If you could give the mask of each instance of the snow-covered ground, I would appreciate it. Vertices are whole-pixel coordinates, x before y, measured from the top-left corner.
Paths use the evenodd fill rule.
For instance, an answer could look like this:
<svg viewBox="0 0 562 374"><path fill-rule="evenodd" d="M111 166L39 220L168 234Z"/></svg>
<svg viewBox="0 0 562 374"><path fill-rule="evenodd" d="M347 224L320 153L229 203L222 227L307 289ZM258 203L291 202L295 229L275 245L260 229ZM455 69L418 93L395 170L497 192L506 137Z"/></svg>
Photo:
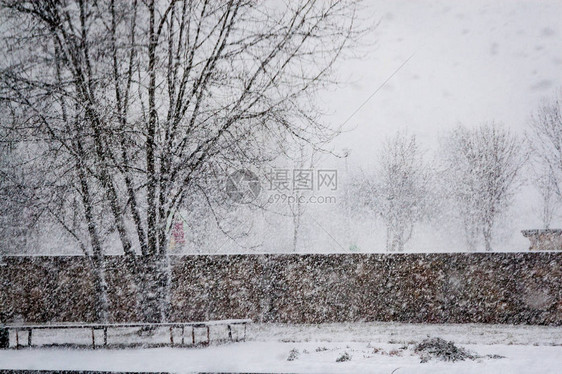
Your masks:
<svg viewBox="0 0 562 374"><path fill-rule="evenodd" d="M214 372L307 373L353 372L358 373L559 373L562 366L562 327L484 325L429 325L386 323L356 323L352 324L295 325L255 324L248 329L248 341L225 344L214 344L209 347L190 348L184 347L105 349L87 349L52 347L36 347L17 350L13 349L0 351L0 368L11 369L51 369L123 371ZM451 341L480 357L473 360L447 362L432 360L426 363L420 363L420 356L414 352L414 344L428 337L440 337ZM34 335L34 343L43 344L54 339L63 342L89 344L89 332L80 331L60 333L50 331ZM137 334L128 331L110 334L110 343L129 341ZM168 332L164 330L150 338L151 342L167 342ZM347 353L350 361L336 362ZM215 337L221 336L221 331L215 331ZM292 354L295 360L287 361Z"/></svg>

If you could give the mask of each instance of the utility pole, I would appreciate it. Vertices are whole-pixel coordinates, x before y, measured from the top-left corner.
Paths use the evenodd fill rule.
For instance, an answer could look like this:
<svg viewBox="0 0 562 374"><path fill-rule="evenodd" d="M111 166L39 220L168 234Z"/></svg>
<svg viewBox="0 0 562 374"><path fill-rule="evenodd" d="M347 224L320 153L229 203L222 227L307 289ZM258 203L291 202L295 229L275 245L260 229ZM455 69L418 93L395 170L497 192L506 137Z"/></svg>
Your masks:
<svg viewBox="0 0 562 374"><path fill-rule="evenodd" d="M344 194L346 206L346 228L347 240L349 244L349 248L355 247L352 241L352 236L351 232L352 228L351 221L351 209L349 189L349 178L348 159L351 153L351 149L347 148L343 148L343 154L345 166L345 175Z"/></svg>

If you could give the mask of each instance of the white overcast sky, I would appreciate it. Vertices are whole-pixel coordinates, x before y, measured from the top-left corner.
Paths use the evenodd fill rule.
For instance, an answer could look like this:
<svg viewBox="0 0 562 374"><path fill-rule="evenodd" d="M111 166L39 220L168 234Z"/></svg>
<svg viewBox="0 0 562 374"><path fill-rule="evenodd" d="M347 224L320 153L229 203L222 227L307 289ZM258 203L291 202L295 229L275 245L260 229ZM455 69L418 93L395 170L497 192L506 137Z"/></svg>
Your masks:
<svg viewBox="0 0 562 374"><path fill-rule="evenodd" d="M335 125L342 123L383 82L409 57L414 56L353 118L346 127L350 131L338 138L335 144L336 150L351 148L350 165L367 166L373 163L380 140L400 128L418 135L420 142L427 148L436 147L439 134L459 123L471 126L493 119L523 134L530 114L542 98L554 95L562 86L562 1L503 1L404 0L396 1L368 0L362 16L381 23L367 35L365 41L374 44L366 48L365 56L360 60L346 60L339 65L337 76L347 84L322 94L321 99L329 114L326 118Z"/></svg>

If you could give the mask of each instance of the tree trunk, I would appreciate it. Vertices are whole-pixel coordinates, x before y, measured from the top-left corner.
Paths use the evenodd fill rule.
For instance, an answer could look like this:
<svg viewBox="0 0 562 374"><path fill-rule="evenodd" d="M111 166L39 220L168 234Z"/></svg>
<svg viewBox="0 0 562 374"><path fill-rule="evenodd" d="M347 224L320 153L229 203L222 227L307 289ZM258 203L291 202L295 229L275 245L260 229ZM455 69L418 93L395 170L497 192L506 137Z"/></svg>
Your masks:
<svg viewBox="0 0 562 374"><path fill-rule="evenodd" d="M485 250L488 251L492 251L491 242L492 235L492 231L491 227L485 227L483 231L484 240L485 246Z"/></svg>
<svg viewBox="0 0 562 374"><path fill-rule="evenodd" d="M91 263L93 268L94 276L94 285L97 297L96 310L96 319L98 322L105 323L109 321L109 308L107 296L107 284L105 278L105 262L101 245L101 241L99 235L93 216L93 206L88 183L83 166L80 163L77 168L80 184L82 201L90 239L93 254ZM82 148L79 142L77 142L77 149L82 152Z"/></svg>

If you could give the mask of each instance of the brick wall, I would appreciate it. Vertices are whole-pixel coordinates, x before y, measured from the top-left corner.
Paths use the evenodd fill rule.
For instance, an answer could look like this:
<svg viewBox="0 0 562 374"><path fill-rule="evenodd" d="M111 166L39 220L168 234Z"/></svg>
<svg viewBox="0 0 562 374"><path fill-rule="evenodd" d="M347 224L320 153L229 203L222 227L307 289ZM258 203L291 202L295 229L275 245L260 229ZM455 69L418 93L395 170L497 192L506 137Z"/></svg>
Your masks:
<svg viewBox="0 0 562 374"><path fill-rule="evenodd" d="M257 322L313 323L355 321L396 321L418 323L514 323L562 325L562 253L459 253L437 254L352 254L183 256L172 258L172 319L186 321L231 318L251 318ZM93 321L95 300L89 263L84 257L4 257L6 265L0 267L0 317L4 322L19 320L30 322L61 321ZM136 321L135 288L120 256L107 257L107 275L110 291L111 316L114 321Z"/></svg>

